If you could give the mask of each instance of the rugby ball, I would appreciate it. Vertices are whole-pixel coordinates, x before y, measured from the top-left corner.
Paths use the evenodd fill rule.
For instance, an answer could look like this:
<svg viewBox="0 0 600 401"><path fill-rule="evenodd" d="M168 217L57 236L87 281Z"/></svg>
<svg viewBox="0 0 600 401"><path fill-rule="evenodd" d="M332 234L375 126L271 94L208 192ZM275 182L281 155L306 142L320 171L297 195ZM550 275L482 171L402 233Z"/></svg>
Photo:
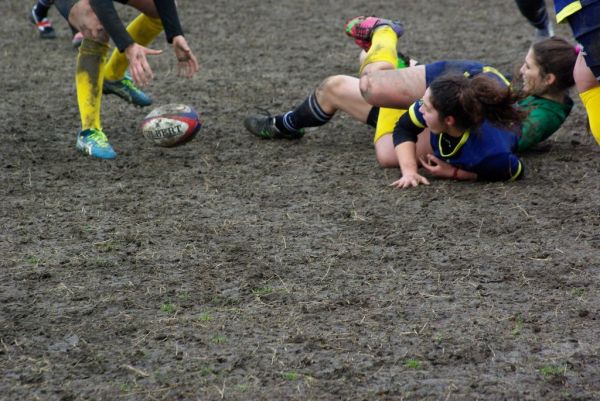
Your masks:
<svg viewBox="0 0 600 401"><path fill-rule="evenodd" d="M194 138L202 126L202 122L198 113L190 106L182 104L167 104L154 109L147 115L139 125L138 129L144 137L154 145L164 147L173 147L181 145L189 141Z"/></svg>

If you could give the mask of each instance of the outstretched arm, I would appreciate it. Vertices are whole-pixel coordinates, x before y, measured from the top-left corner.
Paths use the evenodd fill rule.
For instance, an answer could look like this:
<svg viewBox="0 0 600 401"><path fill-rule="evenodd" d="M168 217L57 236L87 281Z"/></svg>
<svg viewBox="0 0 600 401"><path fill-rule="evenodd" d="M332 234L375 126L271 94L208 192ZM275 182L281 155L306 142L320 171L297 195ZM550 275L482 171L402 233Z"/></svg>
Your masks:
<svg viewBox="0 0 600 401"><path fill-rule="evenodd" d="M399 188L407 188L417 186L420 184L429 185L429 181L424 177L418 174L418 165L416 151L417 136L425 127L424 120L420 119L415 112L418 108L418 103L413 103L407 112L402 115L396 124L393 134L393 140L395 151L401 171L402 175L400 179L395 181L390 185Z"/></svg>

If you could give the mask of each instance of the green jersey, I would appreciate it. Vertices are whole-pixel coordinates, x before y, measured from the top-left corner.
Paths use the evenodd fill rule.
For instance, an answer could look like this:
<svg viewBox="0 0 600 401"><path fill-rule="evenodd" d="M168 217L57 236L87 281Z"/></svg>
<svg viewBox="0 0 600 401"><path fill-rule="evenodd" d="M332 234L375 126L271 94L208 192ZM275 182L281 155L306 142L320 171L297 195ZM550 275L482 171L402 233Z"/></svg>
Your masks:
<svg viewBox="0 0 600 401"><path fill-rule="evenodd" d="M529 149L549 137L558 130L569 114L573 106L573 100L567 96L564 103L562 103L532 95L525 98L517 103L521 108L530 113L523 122L522 129L522 134L519 140L518 147L518 151L523 151Z"/></svg>

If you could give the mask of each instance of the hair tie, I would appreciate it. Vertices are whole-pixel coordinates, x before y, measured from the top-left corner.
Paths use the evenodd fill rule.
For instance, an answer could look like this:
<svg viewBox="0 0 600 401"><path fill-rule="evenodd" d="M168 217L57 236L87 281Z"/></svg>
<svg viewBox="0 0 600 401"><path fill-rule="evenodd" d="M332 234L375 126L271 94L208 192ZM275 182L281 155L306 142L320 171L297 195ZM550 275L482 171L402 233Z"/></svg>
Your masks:
<svg viewBox="0 0 600 401"><path fill-rule="evenodd" d="M575 54L578 55L583 51L583 46L579 44L576 44L574 47Z"/></svg>

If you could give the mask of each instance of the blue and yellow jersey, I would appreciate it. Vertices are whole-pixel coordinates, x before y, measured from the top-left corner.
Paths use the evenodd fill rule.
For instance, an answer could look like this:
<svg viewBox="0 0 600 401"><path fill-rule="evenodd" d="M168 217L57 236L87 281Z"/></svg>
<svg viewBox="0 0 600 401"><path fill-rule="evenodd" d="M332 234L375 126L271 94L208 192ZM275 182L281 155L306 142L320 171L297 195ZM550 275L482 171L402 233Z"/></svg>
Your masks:
<svg viewBox="0 0 600 401"><path fill-rule="evenodd" d="M486 121L478 127L465 131L460 138L452 137L444 133L432 133L430 140L434 155L444 161L454 166L477 174L478 180L495 181L520 179L524 173L523 164L515 154L518 144L518 137L513 131L497 127ZM403 114L396 125L393 133L395 146L406 141L412 141L416 142L417 136L426 127L426 123L421 112L419 111L422 101L418 101L410 106L407 113Z"/></svg>
<svg viewBox="0 0 600 401"><path fill-rule="evenodd" d="M600 1L600 0L579 0L575 1L571 0L555 0L554 3L556 15L557 22L560 23L566 20L568 17L577 12L587 5L595 3Z"/></svg>
<svg viewBox="0 0 600 401"><path fill-rule="evenodd" d="M510 81L501 73L493 67L489 66L477 61L469 60L444 60L431 63L425 65L425 78L427 87L438 77L447 74L460 74L468 77L472 77L482 73L493 78L505 86L510 86Z"/></svg>

